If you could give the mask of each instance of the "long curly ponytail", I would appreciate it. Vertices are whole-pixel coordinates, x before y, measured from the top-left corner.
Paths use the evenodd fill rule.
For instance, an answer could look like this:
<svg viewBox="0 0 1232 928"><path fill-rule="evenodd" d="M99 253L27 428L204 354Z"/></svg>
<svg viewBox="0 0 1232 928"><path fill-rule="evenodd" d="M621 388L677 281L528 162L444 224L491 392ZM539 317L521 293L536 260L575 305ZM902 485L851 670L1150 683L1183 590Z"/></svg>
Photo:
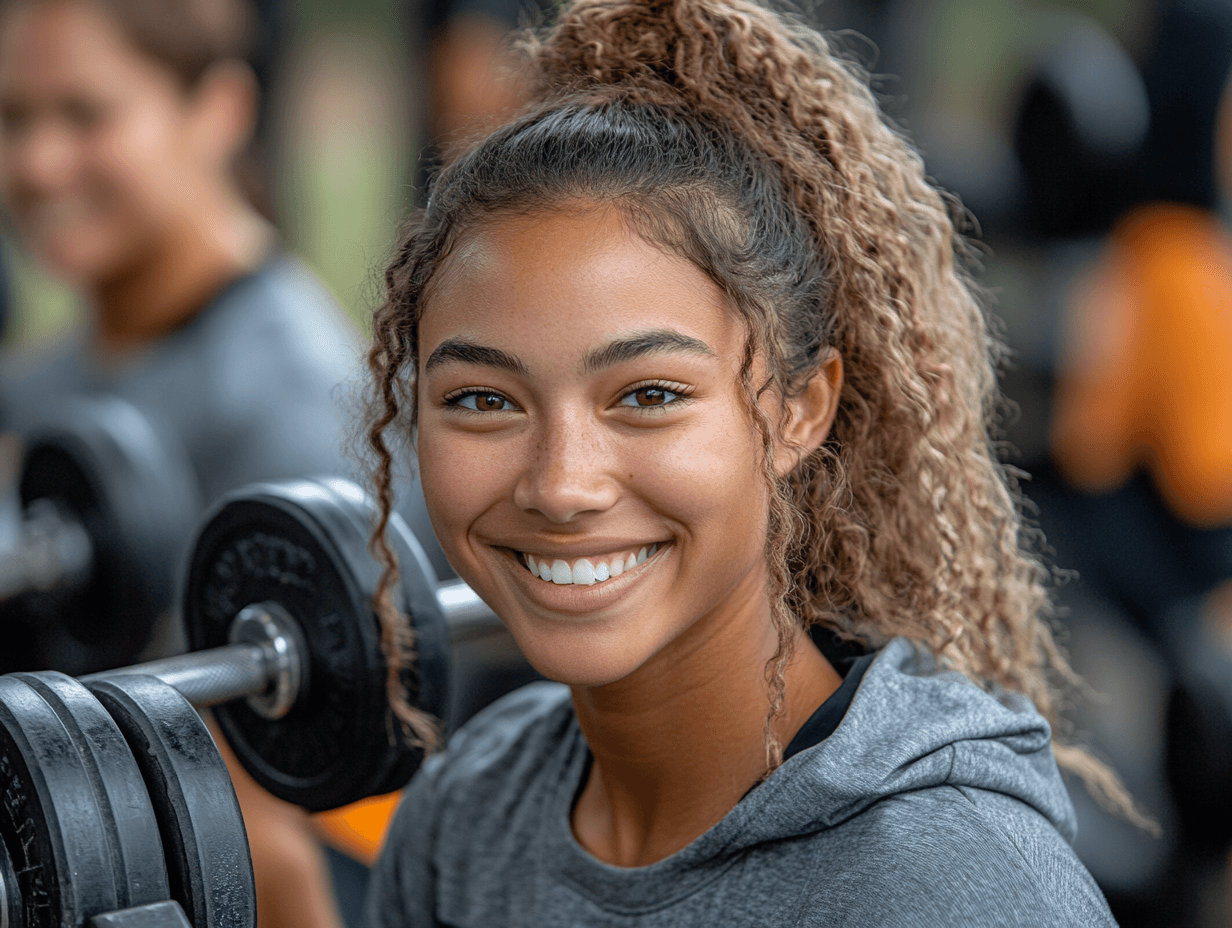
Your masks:
<svg viewBox="0 0 1232 928"><path fill-rule="evenodd" d="M767 552L780 646L768 670L771 703L767 726L768 768L782 758L770 726L783 697L783 675L796 625L818 623L875 646L898 634L914 639L978 683L1023 692L1056 727L1060 689L1076 680L1049 629L1045 569L1027 546L1013 477L997 461L987 430L998 396L994 366L1002 349L988 332L980 303L956 256L964 249L945 197L927 182L919 154L882 117L863 72L832 50L823 34L747 0L574 0L547 34L526 38L534 100L525 113L458 156L438 177L426 207L415 215L387 278L387 301L378 310L370 366L381 391L373 409L373 438L400 413L394 382L406 384L412 420L418 321L432 276L468 230L504 211L526 212L580 200L613 204L649 240L698 264L724 292L750 331L743 368L751 422L760 433L772 495ZM776 423L761 414L756 397L768 388L789 397L834 350L844 359L844 385L829 441L784 479L775 479L772 457ZM1141 821L1115 774L1082 750L1055 743L1058 760L1129 817ZM752 359L764 356L770 381L751 383Z"/></svg>

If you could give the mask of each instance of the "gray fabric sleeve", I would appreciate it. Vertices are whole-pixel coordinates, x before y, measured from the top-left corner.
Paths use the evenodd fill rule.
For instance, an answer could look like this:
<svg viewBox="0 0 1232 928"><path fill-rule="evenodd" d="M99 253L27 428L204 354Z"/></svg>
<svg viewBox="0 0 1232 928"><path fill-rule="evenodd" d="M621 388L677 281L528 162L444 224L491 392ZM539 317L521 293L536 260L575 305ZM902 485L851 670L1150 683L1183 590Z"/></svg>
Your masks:
<svg viewBox="0 0 1232 928"><path fill-rule="evenodd" d="M431 812L438 807L438 775L444 758L439 755L428 760L408 786L387 833L386 843L372 871L367 899L367 922L370 928L430 928L435 925L434 875L433 858L435 844L436 818Z"/></svg>

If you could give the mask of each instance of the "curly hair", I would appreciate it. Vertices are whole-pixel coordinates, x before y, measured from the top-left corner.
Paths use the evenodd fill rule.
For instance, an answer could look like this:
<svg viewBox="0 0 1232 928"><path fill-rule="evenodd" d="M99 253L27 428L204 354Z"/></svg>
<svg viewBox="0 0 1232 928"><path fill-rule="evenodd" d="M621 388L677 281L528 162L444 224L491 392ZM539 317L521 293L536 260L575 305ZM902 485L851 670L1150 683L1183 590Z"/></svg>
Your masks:
<svg viewBox="0 0 1232 928"><path fill-rule="evenodd" d="M964 248L946 198L927 181L919 154L884 120L864 74L810 27L745 0L573 0L549 33L525 39L533 101L522 114L457 156L437 177L426 205L412 217L386 276L386 301L375 311L368 435L379 461L375 486L387 513L392 455L384 437L392 424L405 436L414 425L418 322L437 272L467 234L501 217L589 202L613 206L646 239L697 264L717 284L748 328L742 374L772 493L766 550L779 648L768 667L767 768L782 762L770 725L783 702L784 672L797 626L819 624L874 647L897 635L913 639L980 685L1024 692L1057 729L1061 690L1077 681L1050 633L1046 569L1030 551L1013 475L998 462L988 429L999 396L994 368L1003 350L990 333L975 289L962 267ZM775 477L773 453L777 424L761 412L761 393L789 397L837 350L845 372L836 418L827 442L784 478ZM1053 741L1058 760L1129 817L1141 822L1116 774L1082 750ZM386 566L380 614L392 630L398 621L387 597L396 567L378 532L373 547ZM395 668L390 688L400 717L423 739L427 731L397 692ZM766 382L752 383L753 359L765 359Z"/></svg>

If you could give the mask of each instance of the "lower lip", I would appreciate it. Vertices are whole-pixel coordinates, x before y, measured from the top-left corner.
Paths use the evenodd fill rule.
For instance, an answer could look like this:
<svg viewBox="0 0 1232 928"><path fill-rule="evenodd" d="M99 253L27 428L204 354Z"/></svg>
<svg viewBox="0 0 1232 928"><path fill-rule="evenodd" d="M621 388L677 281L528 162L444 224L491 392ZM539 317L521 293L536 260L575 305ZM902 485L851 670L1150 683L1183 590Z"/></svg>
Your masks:
<svg viewBox="0 0 1232 928"><path fill-rule="evenodd" d="M553 611L577 615L596 612L621 598L668 555L675 549L672 543L660 543L659 550L645 561L615 577L589 585L567 584L556 584L531 574L519 554L511 549L503 549L515 575L532 600Z"/></svg>

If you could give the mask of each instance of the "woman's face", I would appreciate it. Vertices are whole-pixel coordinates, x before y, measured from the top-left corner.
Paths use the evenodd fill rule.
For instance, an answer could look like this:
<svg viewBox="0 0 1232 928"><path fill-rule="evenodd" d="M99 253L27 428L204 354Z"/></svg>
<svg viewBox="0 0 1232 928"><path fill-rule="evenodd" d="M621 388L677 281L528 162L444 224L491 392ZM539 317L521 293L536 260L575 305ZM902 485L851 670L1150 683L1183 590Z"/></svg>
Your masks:
<svg viewBox="0 0 1232 928"><path fill-rule="evenodd" d="M124 270L127 264L154 246L163 230L181 214L186 199L194 194L205 155L198 146L190 101L172 71L133 47L118 25L87 2L51 1L17 5L0 20L0 193L17 230L32 251L73 282L88 287Z"/></svg>
<svg viewBox="0 0 1232 928"><path fill-rule="evenodd" d="M599 208L501 220L470 236L441 271L421 320L417 449L422 482L434 526L451 563L508 625L528 659L546 676L576 685L600 685L624 678L645 665L696 647L732 622L769 621L764 550L768 502L757 435L738 378L747 332L712 281L690 261L667 254L629 231L616 212Z"/></svg>

